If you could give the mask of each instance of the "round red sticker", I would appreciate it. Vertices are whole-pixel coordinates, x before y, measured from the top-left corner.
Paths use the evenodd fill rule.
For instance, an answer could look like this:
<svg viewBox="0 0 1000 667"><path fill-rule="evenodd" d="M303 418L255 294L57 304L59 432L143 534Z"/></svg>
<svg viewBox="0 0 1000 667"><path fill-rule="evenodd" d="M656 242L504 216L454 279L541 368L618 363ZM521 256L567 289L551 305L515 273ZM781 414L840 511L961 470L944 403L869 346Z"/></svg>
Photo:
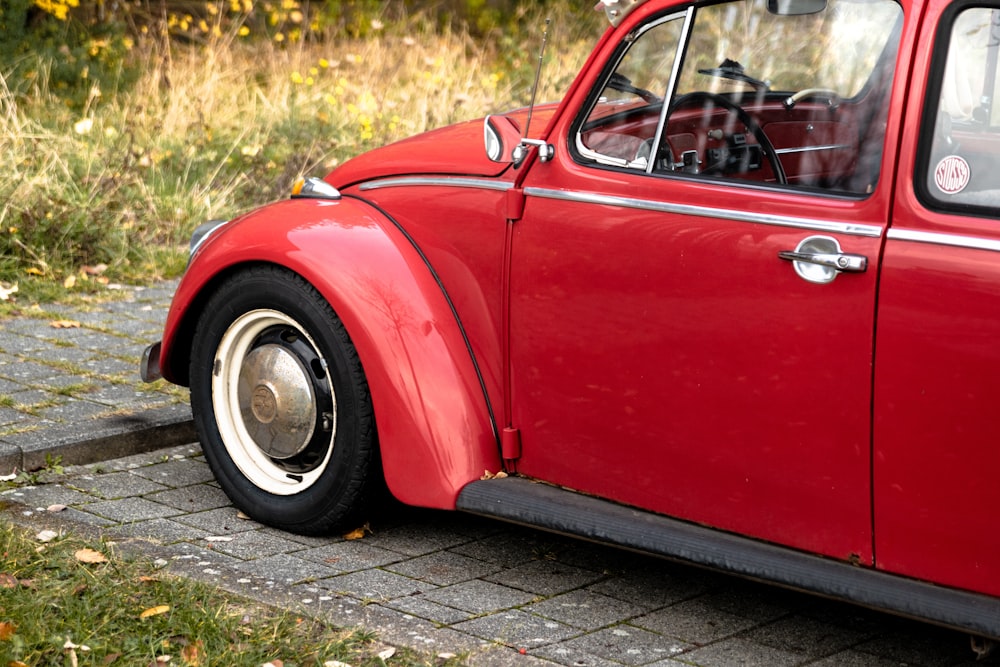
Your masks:
<svg viewBox="0 0 1000 667"><path fill-rule="evenodd" d="M940 191L946 194L956 194L962 191L969 183L971 172L969 165L966 160L959 156L951 155L942 159L935 168L934 181Z"/></svg>

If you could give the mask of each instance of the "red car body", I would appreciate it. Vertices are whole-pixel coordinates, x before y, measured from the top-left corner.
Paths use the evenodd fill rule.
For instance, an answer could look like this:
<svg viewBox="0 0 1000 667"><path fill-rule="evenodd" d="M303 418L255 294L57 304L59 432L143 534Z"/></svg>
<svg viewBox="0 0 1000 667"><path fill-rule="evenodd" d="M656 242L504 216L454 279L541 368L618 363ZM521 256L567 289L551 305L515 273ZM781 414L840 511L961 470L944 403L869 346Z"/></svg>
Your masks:
<svg viewBox="0 0 1000 667"><path fill-rule="evenodd" d="M399 501L425 507L466 510L641 549L968 630L1000 638L1000 534L991 517L1000 504L1000 343L1000 199L989 198L999 179L1000 128L991 116L952 120L947 158L937 155L946 62L957 20L974 10L994 12L992 1L901 0L891 46L877 52L891 66L851 95L820 90L784 105L761 82L738 102L767 137L763 141L744 118L711 97L693 112L636 102L601 111L612 72L653 24L677 31L682 45L707 5L676 0L607 4L614 21L560 104L533 109L527 159L513 165L504 128L492 130L505 152L494 162L483 149L483 120L445 128L358 156L323 179L338 192L277 202L228 222L202 240L176 293L165 328L158 368L172 383L190 384L197 322L217 284L248 266L271 265L303 278L335 311L355 348L370 390L384 482ZM673 149L663 173L640 159L623 165L593 146L619 131L630 147L661 123ZM506 132L525 126L529 110L503 116ZM741 72L720 67L711 76L740 81ZM804 254L824 260L818 282ZM861 154L873 145L879 155L873 168ZM841 151L816 167L809 155ZM785 183L777 177L771 152L780 155Z"/></svg>

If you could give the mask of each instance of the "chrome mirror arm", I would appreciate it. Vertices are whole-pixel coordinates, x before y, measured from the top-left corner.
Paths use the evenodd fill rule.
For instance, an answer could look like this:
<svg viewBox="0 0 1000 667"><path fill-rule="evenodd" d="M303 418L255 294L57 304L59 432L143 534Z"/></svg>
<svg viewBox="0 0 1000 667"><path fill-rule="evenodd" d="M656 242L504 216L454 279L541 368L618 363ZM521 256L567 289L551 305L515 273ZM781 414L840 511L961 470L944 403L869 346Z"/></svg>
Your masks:
<svg viewBox="0 0 1000 667"><path fill-rule="evenodd" d="M553 145L541 140L536 139L522 138L520 142L513 150L512 157L513 163L515 167L519 166L527 157L532 146L538 147L539 158L543 163L551 160L554 156L555 150Z"/></svg>

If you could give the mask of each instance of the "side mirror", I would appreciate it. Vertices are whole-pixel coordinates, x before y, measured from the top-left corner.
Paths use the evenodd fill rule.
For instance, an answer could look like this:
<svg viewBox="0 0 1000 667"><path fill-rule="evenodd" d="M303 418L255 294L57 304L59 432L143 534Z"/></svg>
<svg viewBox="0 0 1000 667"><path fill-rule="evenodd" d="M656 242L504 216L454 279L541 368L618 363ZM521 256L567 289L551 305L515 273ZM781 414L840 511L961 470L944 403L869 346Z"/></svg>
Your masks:
<svg viewBox="0 0 1000 667"><path fill-rule="evenodd" d="M515 160L514 151L521 143L521 129L514 121L505 116L491 116L486 117L484 124L484 138L487 157L494 162L505 164L512 164Z"/></svg>
<svg viewBox="0 0 1000 667"><path fill-rule="evenodd" d="M793 16L813 14L821 12L825 10L827 6L826 0L768 0L767 5L768 11L772 14L783 16Z"/></svg>

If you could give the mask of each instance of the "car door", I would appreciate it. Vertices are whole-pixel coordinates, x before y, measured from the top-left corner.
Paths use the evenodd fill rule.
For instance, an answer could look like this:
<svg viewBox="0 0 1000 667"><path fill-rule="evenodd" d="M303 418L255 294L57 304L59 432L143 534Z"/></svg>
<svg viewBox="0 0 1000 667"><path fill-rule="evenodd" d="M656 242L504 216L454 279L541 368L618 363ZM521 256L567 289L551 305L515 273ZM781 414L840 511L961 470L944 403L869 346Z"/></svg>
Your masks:
<svg viewBox="0 0 1000 667"><path fill-rule="evenodd" d="M823 60L842 52L828 26L848 35L837 16L777 15L762 2L646 7L625 20L601 57L606 64L589 74L551 129L554 158L532 166L524 181L525 209L512 228L509 308L510 426L521 434L520 474L649 510L860 563L872 563L870 460L872 358L877 268L888 209L887 176L880 158L886 126L890 137L899 120L887 113L902 11L889 0L863 5L888 26L862 56L877 64L854 83L834 77L840 65ZM799 84L825 92L801 96L794 108L783 105L794 85L771 90L751 69L795 65L789 58L777 64L759 45L793 37L823 45L815 57L825 72L806 69ZM844 145L830 146L830 134L808 128L843 126ZM798 131L784 125L770 146L766 127L779 122L799 123ZM706 58L726 57L715 68Z"/></svg>
<svg viewBox="0 0 1000 667"><path fill-rule="evenodd" d="M996 100L1000 43L1000 2L933 2L928 9L922 41L935 47L921 51L915 66L913 100L924 100L908 109L906 124L919 140L902 148L895 209L886 244L879 313L876 359L874 490L877 560L879 567L895 573L1000 596L1000 535L993 529L1000 491L994 475L1000 464L997 430L997 407L1000 400L1000 134L1000 104Z"/></svg>

